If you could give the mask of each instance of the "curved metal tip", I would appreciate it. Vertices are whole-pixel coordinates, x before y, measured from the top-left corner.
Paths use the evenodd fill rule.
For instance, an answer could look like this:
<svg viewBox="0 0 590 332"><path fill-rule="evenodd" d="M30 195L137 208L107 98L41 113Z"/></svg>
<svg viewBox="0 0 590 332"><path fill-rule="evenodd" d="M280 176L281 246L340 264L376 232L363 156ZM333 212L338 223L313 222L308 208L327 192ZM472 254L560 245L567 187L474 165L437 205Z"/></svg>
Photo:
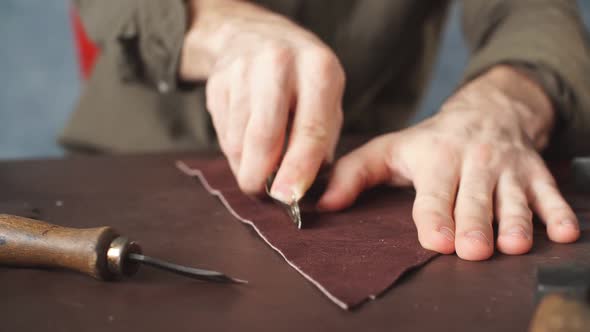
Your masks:
<svg viewBox="0 0 590 332"><path fill-rule="evenodd" d="M132 261L144 264L156 268L170 272L187 277L203 281L221 283L229 283L245 284L249 283L245 280L230 277L220 272L207 270L184 266L172 263L141 254L130 253L127 258Z"/></svg>
<svg viewBox="0 0 590 332"><path fill-rule="evenodd" d="M232 278L230 277L234 283L246 284L250 283L246 280L236 278Z"/></svg>

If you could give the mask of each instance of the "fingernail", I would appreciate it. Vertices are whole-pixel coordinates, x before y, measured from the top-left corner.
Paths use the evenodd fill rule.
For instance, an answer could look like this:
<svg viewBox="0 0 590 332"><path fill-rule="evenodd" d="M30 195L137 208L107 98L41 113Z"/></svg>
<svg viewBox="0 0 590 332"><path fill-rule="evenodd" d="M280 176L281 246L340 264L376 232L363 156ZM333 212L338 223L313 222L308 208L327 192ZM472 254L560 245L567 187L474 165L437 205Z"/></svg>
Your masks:
<svg viewBox="0 0 590 332"><path fill-rule="evenodd" d="M270 196L277 200L278 200L287 204L289 204L293 202L296 198L296 197L293 192L292 189L287 186L276 186L276 185L271 188Z"/></svg>
<svg viewBox="0 0 590 332"><path fill-rule="evenodd" d="M560 224L562 227L566 227L570 228L575 229L577 230L579 227L578 223L570 219L565 219L561 221Z"/></svg>
<svg viewBox="0 0 590 332"><path fill-rule="evenodd" d="M302 198L305 192L306 185L304 183L300 182L296 182L291 189L292 197L292 199L298 200Z"/></svg>
<svg viewBox="0 0 590 332"><path fill-rule="evenodd" d="M443 226L439 228L438 232L442 234L448 241L453 242L455 237L454 233L450 228Z"/></svg>
<svg viewBox="0 0 590 332"><path fill-rule="evenodd" d="M529 239L529 234L520 226L517 226L510 228L505 234L512 237L525 239Z"/></svg>
<svg viewBox="0 0 590 332"><path fill-rule="evenodd" d="M489 240L484 234L482 231L469 231L464 235L472 240L473 240L481 242L487 245L488 246L492 245L491 244Z"/></svg>

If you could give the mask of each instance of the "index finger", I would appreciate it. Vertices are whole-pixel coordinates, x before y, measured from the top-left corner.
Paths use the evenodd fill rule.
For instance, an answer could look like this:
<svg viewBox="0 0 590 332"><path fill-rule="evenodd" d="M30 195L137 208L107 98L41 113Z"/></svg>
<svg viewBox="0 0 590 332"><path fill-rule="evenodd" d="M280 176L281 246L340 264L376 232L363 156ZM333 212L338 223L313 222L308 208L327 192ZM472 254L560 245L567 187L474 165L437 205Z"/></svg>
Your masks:
<svg viewBox="0 0 590 332"><path fill-rule="evenodd" d="M302 55L299 60L297 78L297 102L287 149L271 189L271 195L275 198L285 202L289 202L300 199L311 185L320 167L324 161L331 161L337 141L342 122L341 102L344 85L344 75L336 58L327 51L323 51Z"/></svg>

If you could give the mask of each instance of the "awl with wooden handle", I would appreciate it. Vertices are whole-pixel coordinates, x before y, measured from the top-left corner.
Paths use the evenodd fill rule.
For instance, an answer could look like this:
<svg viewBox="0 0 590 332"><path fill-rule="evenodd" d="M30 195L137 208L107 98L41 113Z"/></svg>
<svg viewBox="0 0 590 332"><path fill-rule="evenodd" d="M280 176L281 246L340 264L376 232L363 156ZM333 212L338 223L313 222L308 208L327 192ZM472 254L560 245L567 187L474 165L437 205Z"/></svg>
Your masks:
<svg viewBox="0 0 590 332"><path fill-rule="evenodd" d="M119 235L116 231L109 227L104 227L84 229L68 228L36 220L10 215L0 214L0 265L23 267L38 267L61 268L80 272L101 280L115 280L135 274L141 264L147 265L196 279L213 282L232 283L244 283L245 281L229 277L219 272L187 267L171 263L143 255L141 248L137 243Z"/></svg>

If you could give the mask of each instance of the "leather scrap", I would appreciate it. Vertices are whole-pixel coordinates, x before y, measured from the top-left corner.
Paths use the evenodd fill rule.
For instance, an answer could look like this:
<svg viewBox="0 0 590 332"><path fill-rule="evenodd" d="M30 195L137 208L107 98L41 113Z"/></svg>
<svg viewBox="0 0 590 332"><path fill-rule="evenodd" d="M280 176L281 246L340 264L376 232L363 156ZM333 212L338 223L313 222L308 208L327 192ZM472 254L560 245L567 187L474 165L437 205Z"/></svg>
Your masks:
<svg viewBox="0 0 590 332"><path fill-rule="evenodd" d="M374 299L388 289L406 272L424 264L434 257L437 253L421 248L417 238L417 232L411 217L413 194L407 191L385 188L380 188L364 193L353 207L337 213L308 213L302 216L305 220L306 228L298 231L282 208L268 200L249 197L241 192L226 161L222 159L209 160L187 160L176 162L179 169L188 175L197 177L208 191L219 198L233 216L242 222L251 225L263 240L276 251L297 271L314 285L333 302L344 309L350 309L370 299Z"/></svg>

